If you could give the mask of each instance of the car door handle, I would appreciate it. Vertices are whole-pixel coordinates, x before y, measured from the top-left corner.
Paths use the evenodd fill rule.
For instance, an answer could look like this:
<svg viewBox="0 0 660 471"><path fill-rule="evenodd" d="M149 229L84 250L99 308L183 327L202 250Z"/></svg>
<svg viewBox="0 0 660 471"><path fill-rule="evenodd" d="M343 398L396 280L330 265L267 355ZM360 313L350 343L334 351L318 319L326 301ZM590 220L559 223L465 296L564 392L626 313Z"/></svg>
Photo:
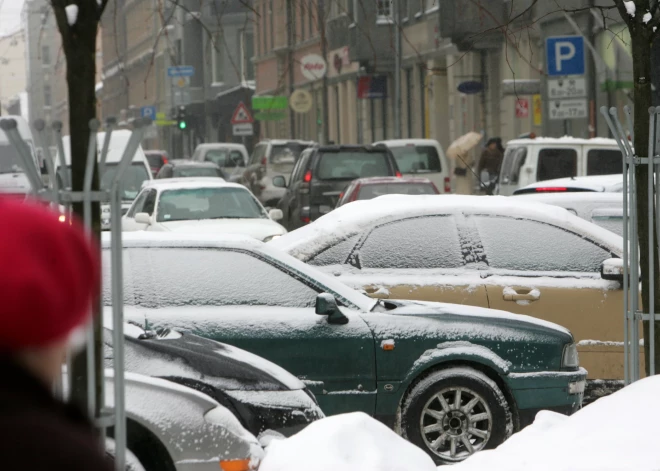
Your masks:
<svg viewBox="0 0 660 471"><path fill-rule="evenodd" d="M364 288L365 293L369 296L373 298L382 299L388 299L390 294L387 289L382 287L369 286Z"/></svg>
<svg viewBox="0 0 660 471"><path fill-rule="evenodd" d="M516 290L512 288L505 288L503 292L503 299L506 301L536 301L540 299L540 291L536 289L532 289Z"/></svg>

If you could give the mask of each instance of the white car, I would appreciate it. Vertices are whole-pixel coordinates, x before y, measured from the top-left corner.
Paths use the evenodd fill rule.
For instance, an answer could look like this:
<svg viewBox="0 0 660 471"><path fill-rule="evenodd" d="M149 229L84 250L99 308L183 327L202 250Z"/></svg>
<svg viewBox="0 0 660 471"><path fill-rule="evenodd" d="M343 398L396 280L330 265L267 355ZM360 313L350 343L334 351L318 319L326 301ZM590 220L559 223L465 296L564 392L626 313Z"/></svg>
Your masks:
<svg viewBox="0 0 660 471"><path fill-rule="evenodd" d="M531 184L514 191L513 195L533 194L544 193L564 193L587 192L599 192L622 193L623 189L623 178L622 174L613 174L611 175L603 175L582 177L564 178L543 181Z"/></svg>
<svg viewBox="0 0 660 471"><path fill-rule="evenodd" d="M287 233L285 228L275 221L282 219L282 210L272 209L268 213L250 191L242 185L225 182L219 179L210 180L190 179L189 181L155 180L146 184L126 214L123 218L122 225L124 231L170 231L184 233L207 233L248 235L264 242Z"/></svg>

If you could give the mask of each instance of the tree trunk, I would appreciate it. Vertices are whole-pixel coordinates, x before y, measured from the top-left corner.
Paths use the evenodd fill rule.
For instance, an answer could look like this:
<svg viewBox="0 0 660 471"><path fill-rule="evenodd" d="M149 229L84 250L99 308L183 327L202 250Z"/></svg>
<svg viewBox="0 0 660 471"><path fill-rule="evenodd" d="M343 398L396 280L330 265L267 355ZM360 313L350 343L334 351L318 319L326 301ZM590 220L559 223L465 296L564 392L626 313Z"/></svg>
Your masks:
<svg viewBox="0 0 660 471"><path fill-rule="evenodd" d="M64 3L60 0L51 0L60 33L67 66L66 78L68 89L72 190L76 192L82 191L85 171L90 130L89 122L96 117L96 42L100 8L96 1L79 2L77 19L72 26L68 22ZM73 357L71 374L72 384L71 399L85 409L87 404L87 365L86 350ZM99 311L94 313L95 339L94 346L96 362L95 368L97 372L96 393L97 408L102 406L100 394L104 382L103 365L102 319ZM92 231L98 241L101 232L99 203L92 203ZM72 210L82 221L83 213L82 203L75 203ZM92 190L98 190L98 178L95 158ZM101 306L97 301L94 306Z"/></svg>
<svg viewBox="0 0 660 471"><path fill-rule="evenodd" d="M651 76L651 42L649 29L640 24L635 24L631 30L634 83L634 146L636 154L640 157L647 157L648 151L649 129L649 108L652 103ZM650 305L650 283L654 282L655 286L654 295L656 313L660 305L660 291L658 281L660 274L660 268L658 264L658 253L657 234L654 227L649 227L647 215L649 210L648 199L648 167L640 164L635 170L637 189L636 194L637 198L638 230L642 293L642 308L644 313L648 313ZM646 366L646 374L650 375L649 322L644 322L643 327L645 347L644 351ZM654 273L653 280L649 280L649 247L648 234L651 229L654 235ZM660 321L655 323L655 339L656 345L660 346ZM660 365L660 347L655 352L656 373Z"/></svg>

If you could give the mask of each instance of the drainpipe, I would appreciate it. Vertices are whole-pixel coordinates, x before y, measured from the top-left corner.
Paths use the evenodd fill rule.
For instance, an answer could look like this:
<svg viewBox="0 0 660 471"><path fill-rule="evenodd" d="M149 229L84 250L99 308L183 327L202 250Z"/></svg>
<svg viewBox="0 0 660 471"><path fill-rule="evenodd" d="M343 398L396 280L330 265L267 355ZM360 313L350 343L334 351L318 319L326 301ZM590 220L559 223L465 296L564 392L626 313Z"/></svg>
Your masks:
<svg viewBox="0 0 660 471"><path fill-rule="evenodd" d="M327 144L329 137L329 120L328 85L327 72L322 79L322 140L321 144ZM318 25L320 33L321 47L321 53L323 60L327 61L328 49L325 25L325 0L318 0Z"/></svg>
<svg viewBox="0 0 660 471"><path fill-rule="evenodd" d="M294 53L293 53L295 29L294 21L295 15L295 11L291 0L286 0L286 10L288 27L287 28L287 43L288 67L289 97L294 92L294 70L293 65ZM289 134L291 139L295 139L296 135L295 122L295 113L289 107L289 116L290 132Z"/></svg>
<svg viewBox="0 0 660 471"><path fill-rule="evenodd" d="M400 139L402 131L401 126L401 109L402 105L401 94L401 40L400 3L400 0L392 0L393 2L392 6L394 10L395 46L394 84L394 139Z"/></svg>

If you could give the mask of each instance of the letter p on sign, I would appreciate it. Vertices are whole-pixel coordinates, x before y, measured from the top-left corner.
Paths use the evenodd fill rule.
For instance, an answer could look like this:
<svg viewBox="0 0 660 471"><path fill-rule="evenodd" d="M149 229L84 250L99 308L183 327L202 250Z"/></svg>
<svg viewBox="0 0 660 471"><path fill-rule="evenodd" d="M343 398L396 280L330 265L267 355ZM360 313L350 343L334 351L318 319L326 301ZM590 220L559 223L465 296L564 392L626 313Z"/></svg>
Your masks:
<svg viewBox="0 0 660 471"><path fill-rule="evenodd" d="M547 74L550 76L583 75L585 72L584 40L582 36L565 36L563 37L550 37L546 39L546 60Z"/></svg>

